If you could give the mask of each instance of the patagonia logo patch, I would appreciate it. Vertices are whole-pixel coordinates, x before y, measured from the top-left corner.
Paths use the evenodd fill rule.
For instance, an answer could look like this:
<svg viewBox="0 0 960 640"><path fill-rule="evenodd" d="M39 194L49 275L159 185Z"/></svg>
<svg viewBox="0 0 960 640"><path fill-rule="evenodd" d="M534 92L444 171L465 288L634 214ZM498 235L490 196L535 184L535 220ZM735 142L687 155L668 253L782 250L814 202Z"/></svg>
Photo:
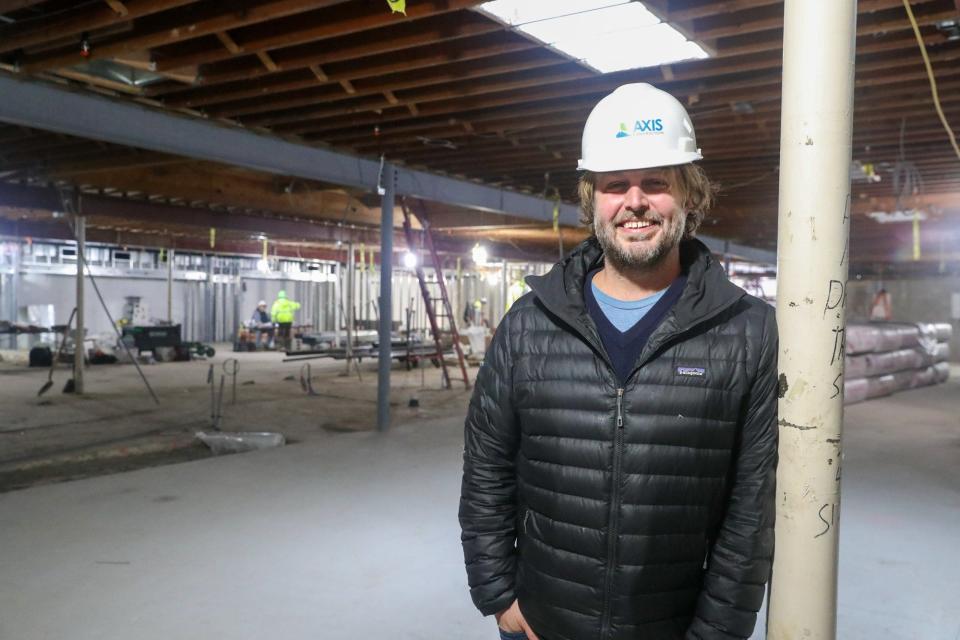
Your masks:
<svg viewBox="0 0 960 640"><path fill-rule="evenodd" d="M695 367L677 367L676 372L677 375L685 376L700 377L705 376L706 370L705 368Z"/></svg>

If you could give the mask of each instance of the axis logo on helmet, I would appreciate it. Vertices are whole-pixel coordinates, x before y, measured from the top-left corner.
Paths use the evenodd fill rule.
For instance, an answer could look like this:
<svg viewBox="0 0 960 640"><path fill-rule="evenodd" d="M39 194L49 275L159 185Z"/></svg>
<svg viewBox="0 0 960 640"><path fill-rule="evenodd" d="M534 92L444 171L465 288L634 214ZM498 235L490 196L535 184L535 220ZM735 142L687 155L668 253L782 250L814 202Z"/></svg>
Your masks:
<svg viewBox="0 0 960 640"><path fill-rule="evenodd" d="M656 119L636 120L631 132L625 122L620 122L618 131L616 135L617 138L624 138L632 135L651 134L663 133L663 121L661 117Z"/></svg>

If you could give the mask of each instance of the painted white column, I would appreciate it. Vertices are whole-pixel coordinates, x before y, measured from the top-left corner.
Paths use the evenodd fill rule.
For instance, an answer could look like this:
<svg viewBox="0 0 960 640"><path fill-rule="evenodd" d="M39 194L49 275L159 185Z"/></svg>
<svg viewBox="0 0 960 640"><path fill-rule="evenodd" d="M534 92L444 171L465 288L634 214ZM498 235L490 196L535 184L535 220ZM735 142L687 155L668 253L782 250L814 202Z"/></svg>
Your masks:
<svg viewBox="0 0 960 640"><path fill-rule="evenodd" d="M778 243L777 313L780 336L779 364L780 378L779 424L780 458L778 473L776 545L766 638L773 640L834 640L836 633L837 570L842 456L843 380L846 289L848 266L851 155L856 21L856 0L785 0L785 14Z"/></svg>

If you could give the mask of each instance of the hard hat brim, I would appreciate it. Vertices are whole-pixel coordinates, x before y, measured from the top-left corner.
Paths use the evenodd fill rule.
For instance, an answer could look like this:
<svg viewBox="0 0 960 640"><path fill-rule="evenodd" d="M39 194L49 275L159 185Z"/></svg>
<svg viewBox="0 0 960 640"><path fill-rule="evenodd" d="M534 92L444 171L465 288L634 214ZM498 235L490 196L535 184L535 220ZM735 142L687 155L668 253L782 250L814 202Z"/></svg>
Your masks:
<svg viewBox="0 0 960 640"><path fill-rule="evenodd" d="M587 163L584 159L579 159L577 170L598 173L633 170L682 165L701 160L703 157L699 149L695 152L681 151L666 153L660 151L653 157L648 159L638 158L636 153L625 154L625 157L608 156L601 159L597 158Z"/></svg>

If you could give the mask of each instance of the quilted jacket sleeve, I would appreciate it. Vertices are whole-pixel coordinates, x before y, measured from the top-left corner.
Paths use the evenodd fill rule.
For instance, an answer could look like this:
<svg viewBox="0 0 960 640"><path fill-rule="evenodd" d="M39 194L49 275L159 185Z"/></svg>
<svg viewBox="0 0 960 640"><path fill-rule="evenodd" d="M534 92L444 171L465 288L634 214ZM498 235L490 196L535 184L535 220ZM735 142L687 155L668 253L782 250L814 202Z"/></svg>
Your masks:
<svg viewBox="0 0 960 640"><path fill-rule="evenodd" d="M509 350L509 313L499 326L479 372L465 423L465 442L462 486L459 513L467 574L473 602L485 616L507 609L515 598L514 588L516 563L516 487L515 460L519 444L519 431L511 401L511 362Z"/></svg>
<svg viewBox="0 0 960 640"><path fill-rule="evenodd" d="M770 575L774 544L775 498L778 435L777 428L777 365L778 339L774 311L768 308L765 312L757 376L747 398L737 446L733 484L724 519L711 552L702 590L696 607L695 616L686 636L688 640L724 640L749 638L755 626L756 616L764 598L764 587Z"/></svg>

